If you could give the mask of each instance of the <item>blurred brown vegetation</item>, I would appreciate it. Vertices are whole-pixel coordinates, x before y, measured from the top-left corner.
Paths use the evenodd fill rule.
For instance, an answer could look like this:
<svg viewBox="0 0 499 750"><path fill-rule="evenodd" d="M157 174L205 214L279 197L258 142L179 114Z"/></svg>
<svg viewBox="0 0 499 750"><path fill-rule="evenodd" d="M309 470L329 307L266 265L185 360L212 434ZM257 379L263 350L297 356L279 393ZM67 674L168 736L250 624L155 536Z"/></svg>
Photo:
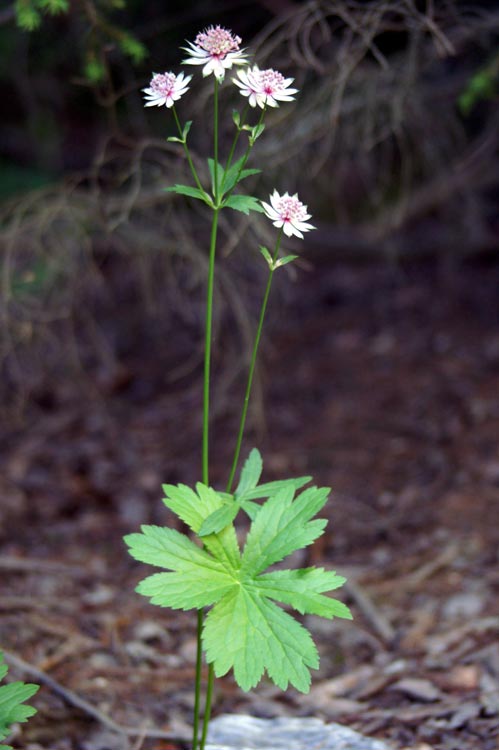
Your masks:
<svg viewBox="0 0 499 750"><path fill-rule="evenodd" d="M253 160L267 167L252 191L263 197L273 188L300 192L320 226L307 243L307 252L332 258L378 256L392 260L423 254L437 254L452 265L470 253L495 253L498 240L498 110L497 106L499 11L493 3L353 1L203 3L169 3L167 11L155 2L84 0L72 4L68 13L45 17L39 29L30 33L17 27L13 8L0 15L0 41L5 53L0 70L3 99L9 102L0 132L2 176L0 186L1 363L4 386L18 405L45 377L78 369L97 379L102 369L119 372L122 352L132 345L120 335L120 321L132 316L136 341L144 330L163 339L179 316L196 333L200 325L205 256L203 212L162 192L165 186L188 177L179 147L164 140L174 127L166 112L144 110L140 92L153 70L178 69L181 43L210 21L235 28L260 65L272 66L295 78L301 92L295 103L270 114L266 135L258 141ZM223 224L219 292L236 315L235 355L248 343L251 304L233 282L236 274L248 291L260 273L252 250L268 235L265 222L232 216ZM201 158L211 144L204 114L210 87L198 77L179 108L182 119L195 119L190 142L201 171L206 171ZM148 52L147 60L127 52L123 34ZM227 85L223 106L239 106L238 96ZM223 138L230 138L232 125L228 116Z"/></svg>

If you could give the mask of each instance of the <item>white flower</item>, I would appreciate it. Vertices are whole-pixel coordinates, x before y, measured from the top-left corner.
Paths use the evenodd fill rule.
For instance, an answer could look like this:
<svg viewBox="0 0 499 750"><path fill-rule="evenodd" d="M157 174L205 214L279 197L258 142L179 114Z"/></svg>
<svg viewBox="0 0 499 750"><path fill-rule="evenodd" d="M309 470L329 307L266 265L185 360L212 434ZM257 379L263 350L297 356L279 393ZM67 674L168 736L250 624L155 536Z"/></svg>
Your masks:
<svg viewBox="0 0 499 750"><path fill-rule="evenodd" d="M221 26L211 26L196 36L194 43L188 42L189 47L181 48L189 53L189 57L184 60L182 64L203 65L203 76L206 77L213 73L219 81L224 81L225 71L235 65L247 65L247 55L240 48L241 38Z"/></svg>
<svg viewBox="0 0 499 750"><path fill-rule="evenodd" d="M292 101L298 90L294 88L290 88L290 84L295 80L292 78L286 78L279 72L272 69L259 70L258 66L254 66L250 71L243 70L238 72L238 77L232 79L239 88L242 95L248 97L249 103L252 107L258 106L264 108L266 105L272 107L278 107L280 102Z"/></svg>
<svg viewBox="0 0 499 750"><path fill-rule="evenodd" d="M175 101L179 100L184 93L188 90L188 84L193 76L184 76L183 72L177 75L165 72L164 74L154 74L148 88L143 89L146 101L145 106L165 106L169 108L173 106Z"/></svg>
<svg viewBox="0 0 499 750"><path fill-rule="evenodd" d="M303 239L303 232L316 228L306 221L312 217L307 212L307 208L298 198L297 194L290 196L287 192L281 196L275 189L270 198L271 205L262 201L262 205L266 215L272 220L274 227L283 228L284 233L289 237L293 235Z"/></svg>

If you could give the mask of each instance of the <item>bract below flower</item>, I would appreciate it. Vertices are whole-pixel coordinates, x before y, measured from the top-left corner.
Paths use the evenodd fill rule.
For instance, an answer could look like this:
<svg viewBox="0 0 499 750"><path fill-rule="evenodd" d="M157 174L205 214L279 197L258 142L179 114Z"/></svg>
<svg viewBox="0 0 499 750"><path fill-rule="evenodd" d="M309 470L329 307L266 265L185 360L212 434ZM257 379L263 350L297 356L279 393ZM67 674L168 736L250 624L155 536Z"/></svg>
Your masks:
<svg viewBox="0 0 499 750"><path fill-rule="evenodd" d="M263 109L265 106L278 107L280 102L292 101L298 90L290 87L294 79L292 78L286 78L279 72L272 69L261 70L255 65L252 69L239 71L236 77L232 79L239 88L242 95L248 97L249 104L253 107L258 106Z"/></svg>
<svg viewBox="0 0 499 750"><path fill-rule="evenodd" d="M183 62L183 64L204 65L202 73L205 78L213 73L219 81L223 81L226 71L234 65L248 65L247 57L244 51L240 49L241 38L233 34L228 30L218 25L209 27L197 35L194 43L188 42L189 47L181 48L190 54Z"/></svg>
<svg viewBox="0 0 499 750"><path fill-rule="evenodd" d="M284 233L289 237L293 235L303 239L303 232L316 228L306 221L312 217L307 212L307 206L300 201L297 194L290 196L287 192L281 196L275 189L273 193L270 197L270 205L262 200L262 206L268 218L272 220L274 226L278 228L282 228Z"/></svg>
<svg viewBox="0 0 499 750"><path fill-rule="evenodd" d="M193 76L184 76L183 72L177 75L171 72L162 74L154 74L148 87L143 89L146 101L145 106L165 106L169 108L173 106L175 101L179 100L184 93L189 89L188 84Z"/></svg>

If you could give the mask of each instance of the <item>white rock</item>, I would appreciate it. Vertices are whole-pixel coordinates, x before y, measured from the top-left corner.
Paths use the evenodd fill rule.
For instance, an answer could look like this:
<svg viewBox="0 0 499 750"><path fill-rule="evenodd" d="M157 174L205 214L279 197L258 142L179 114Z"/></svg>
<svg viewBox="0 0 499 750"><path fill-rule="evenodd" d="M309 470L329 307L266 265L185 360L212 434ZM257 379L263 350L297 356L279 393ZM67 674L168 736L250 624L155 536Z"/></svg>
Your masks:
<svg viewBox="0 0 499 750"><path fill-rule="evenodd" d="M390 750L389 746L382 741L366 737L351 729L335 723L325 724L322 720L314 718L295 718L281 717L273 719L262 719L244 715L223 715L213 720L210 725L206 750L377 750Z"/></svg>

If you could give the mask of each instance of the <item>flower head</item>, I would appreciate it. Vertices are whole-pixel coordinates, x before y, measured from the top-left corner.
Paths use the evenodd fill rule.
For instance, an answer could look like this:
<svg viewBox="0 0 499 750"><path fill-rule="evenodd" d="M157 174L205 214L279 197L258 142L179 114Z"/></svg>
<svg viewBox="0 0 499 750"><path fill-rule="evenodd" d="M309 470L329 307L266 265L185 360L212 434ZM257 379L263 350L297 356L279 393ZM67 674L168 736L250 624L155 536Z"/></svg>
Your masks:
<svg viewBox="0 0 499 750"><path fill-rule="evenodd" d="M188 90L188 84L193 76L184 76L183 72L177 75L165 72L164 74L154 74L151 80L148 88L143 89L146 101L145 106L165 106L169 108Z"/></svg>
<svg viewBox="0 0 499 750"><path fill-rule="evenodd" d="M203 65L203 76L207 78L212 72L219 81L224 81L225 71L235 65L247 65L247 55L240 48L241 38L221 26L209 27L202 32L198 33L194 43L188 42L189 46L181 49L189 53L189 57L182 61L184 64Z"/></svg>
<svg viewBox="0 0 499 750"><path fill-rule="evenodd" d="M233 79L234 83L240 88L240 93L244 96L248 97L249 103L252 107L258 106L263 109L265 106L278 107L280 101L292 101L298 90L294 88L289 88L294 78L285 78L280 72L270 69L261 70L255 65L253 68L247 71L243 70L238 72L238 77Z"/></svg>
<svg viewBox="0 0 499 750"><path fill-rule="evenodd" d="M262 205L266 215L272 220L274 227L282 228L285 234L289 237L293 235L303 239L303 232L316 228L306 221L312 217L307 212L307 207L298 198L297 194L290 196L287 192L281 196L275 189L273 193L270 197L270 205L262 201Z"/></svg>

